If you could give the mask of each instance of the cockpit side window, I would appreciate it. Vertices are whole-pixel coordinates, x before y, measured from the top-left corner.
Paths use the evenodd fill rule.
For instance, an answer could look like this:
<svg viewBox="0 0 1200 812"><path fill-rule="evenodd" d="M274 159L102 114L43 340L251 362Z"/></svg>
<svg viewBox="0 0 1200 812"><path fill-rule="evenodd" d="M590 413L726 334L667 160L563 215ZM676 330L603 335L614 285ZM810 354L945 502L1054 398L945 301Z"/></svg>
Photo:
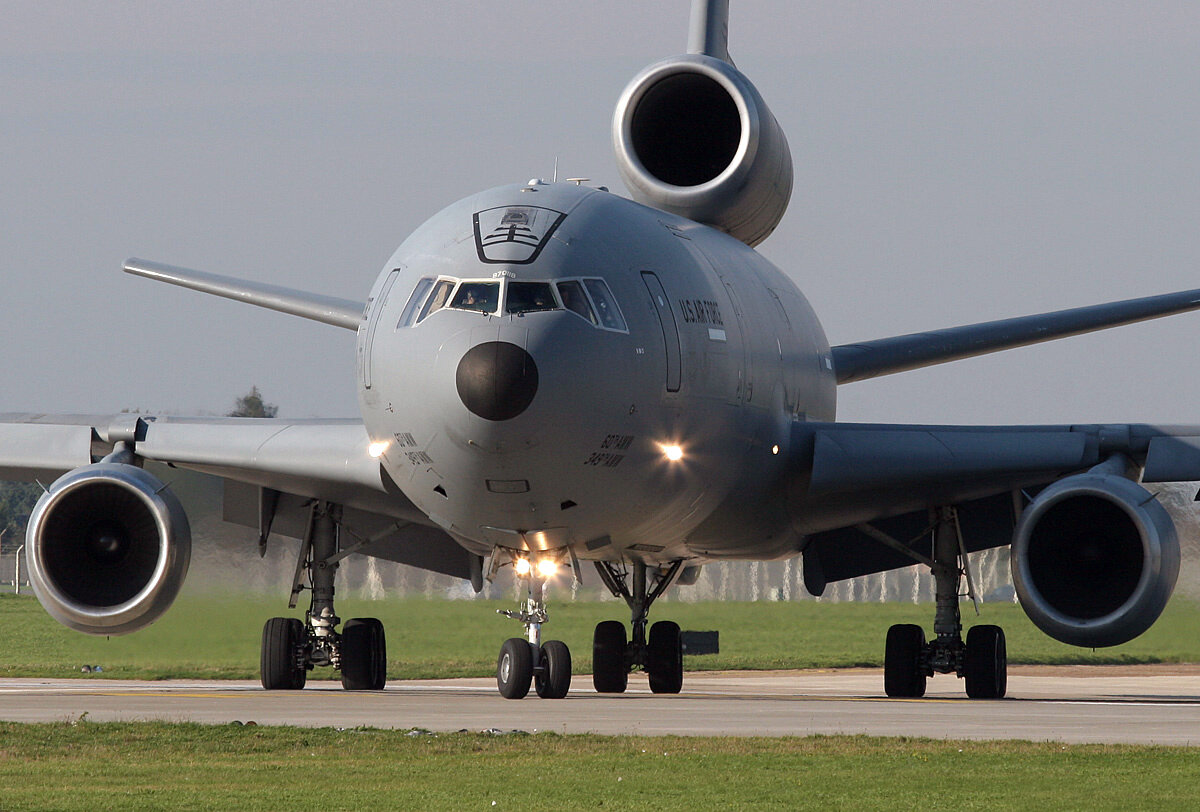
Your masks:
<svg viewBox="0 0 1200 812"><path fill-rule="evenodd" d="M612 294L606 283L603 279L596 278L582 280L595 306L599 321L601 326L607 329L622 331L627 331L627 326Z"/></svg>
<svg viewBox="0 0 1200 812"><path fill-rule="evenodd" d="M426 277L419 280L404 309L397 325L398 328L411 326L415 321L416 314L420 305L434 283L434 278Z"/></svg>
<svg viewBox="0 0 1200 812"><path fill-rule="evenodd" d="M598 321L582 285L579 281L572 280L560 282L557 285L559 294L565 308L581 316L593 325L598 325Z"/></svg>
<svg viewBox="0 0 1200 812"><path fill-rule="evenodd" d="M437 281L432 294L421 311L417 321L422 321L432 313L446 306L447 301L456 283L452 280L444 280Z"/></svg>
<svg viewBox="0 0 1200 812"><path fill-rule="evenodd" d="M499 300L499 283L487 282L464 282L460 286L449 306L456 309L469 310L484 313L492 313L496 311Z"/></svg>
<svg viewBox="0 0 1200 812"><path fill-rule="evenodd" d="M505 311L510 314L522 314L530 312L559 309L550 284L545 282L519 282L513 281L508 283L505 299Z"/></svg>

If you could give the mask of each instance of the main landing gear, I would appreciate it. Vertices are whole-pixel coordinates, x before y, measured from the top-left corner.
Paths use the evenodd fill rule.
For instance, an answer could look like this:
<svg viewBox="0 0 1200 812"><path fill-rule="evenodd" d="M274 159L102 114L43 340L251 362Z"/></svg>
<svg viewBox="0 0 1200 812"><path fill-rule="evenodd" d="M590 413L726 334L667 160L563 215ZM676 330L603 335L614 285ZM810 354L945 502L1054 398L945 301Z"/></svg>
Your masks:
<svg viewBox="0 0 1200 812"><path fill-rule="evenodd" d="M936 673L954 673L963 678L968 698L997 699L1005 696L1007 683L1007 659L1004 633L998 626L984 625L971 627L964 645L959 604L959 582L965 573L972 595L974 591L955 511L952 507L935 510L933 557L929 562L935 581L936 610L934 623L935 639L927 643L922 627L910 624L897 624L889 629L886 640L884 673L885 693L891 697L922 697L926 691L926 678Z"/></svg>
<svg viewBox="0 0 1200 812"><path fill-rule="evenodd" d="M312 597L305 623L295 618L278 617L269 619L263 629L260 665L261 684L266 690L296 690L304 688L308 671L317 666L331 666L340 671L343 688L350 690L383 690L386 680L386 645L383 624L376 618L358 618L347 620L338 634L337 627L340 621L334 610L334 578L339 562L347 553L339 550L340 507L327 503L314 503L306 536L302 542L289 607L295 608L303 576L307 571Z"/></svg>
<svg viewBox="0 0 1200 812"><path fill-rule="evenodd" d="M627 689L628 675L634 668L641 668L648 674L651 692L673 694L681 692L683 677L682 645L680 627L672 621L660 621L652 625L647 636L648 613L652 603L669 588L681 570L682 562L676 562L665 568L652 568L637 561L629 565L597 561L595 565L605 585L613 594L624 598L632 613L632 639L627 640L625 627L620 621L605 621L596 625L593 642L593 681L595 689L601 693L622 693Z"/></svg>
<svg viewBox="0 0 1200 812"><path fill-rule="evenodd" d="M541 642L541 626L548 621L544 592L545 581L558 566L551 558L542 559L536 566L523 556L513 553L513 564L518 577L526 582L527 596L520 611L498 610L499 613L524 623L526 637L512 637L503 644L497 662L497 685L501 696L510 699L523 699L528 693L532 682L538 696L545 699L562 699L568 692L572 680L570 651L564 642L556 640Z"/></svg>

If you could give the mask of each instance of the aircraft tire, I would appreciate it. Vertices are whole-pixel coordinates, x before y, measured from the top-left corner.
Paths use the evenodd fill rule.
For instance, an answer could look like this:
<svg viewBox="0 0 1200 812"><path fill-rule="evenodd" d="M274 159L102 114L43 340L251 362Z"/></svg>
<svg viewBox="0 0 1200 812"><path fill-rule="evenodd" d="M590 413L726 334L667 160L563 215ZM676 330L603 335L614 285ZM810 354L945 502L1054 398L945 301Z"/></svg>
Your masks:
<svg viewBox="0 0 1200 812"><path fill-rule="evenodd" d="M966 692L970 699L997 699L1005 697L1007 683L1007 663L1005 635L1000 627L992 625L979 625L971 628L967 635L963 670Z"/></svg>
<svg viewBox="0 0 1200 812"><path fill-rule="evenodd" d="M603 621L595 627L593 642L593 685L598 693L624 693L628 682L628 667L625 661L627 642L625 627L620 621Z"/></svg>
<svg viewBox="0 0 1200 812"><path fill-rule="evenodd" d="M535 674L534 681L535 689L538 696L545 699L560 699L565 697L569 690L571 679L571 660L568 646L560 640L547 641L542 647L540 661L543 667L539 673Z"/></svg>
<svg viewBox="0 0 1200 812"><path fill-rule="evenodd" d="M896 624L889 628L886 639L884 676L885 692L889 697L908 698L924 697L926 686L926 675L921 664L921 655L925 645L924 631L921 627L913 624Z"/></svg>
<svg viewBox="0 0 1200 812"><path fill-rule="evenodd" d="M268 620L263 629L260 657L260 681L265 690L299 690L305 686L307 673L305 668L297 665L296 650L303 640L304 626L297 618L274 617Z"/></svg>
<svg viewBox="0 0 1200 812"><path fill-rule="evenodd" d="M386 683L386 639L383 624L377 618L357 618L346 621L341 637L341 681L345 690L382 690Z"/></svg>
<svg viewBox="0 0 1200 812"><path fill-rule="evenodd" d="M650 688L653 693L666 694L676 694L681 691L683 679L682 645L680 628L677 623L670 621L659 621L651 626L648 642L647 667Z"/></svg>
<svg viewBox="0 0 1200 812"><path fill-rule="evenodd" d="M532 645L523 638L509 638L502 646L497 663L497 683L500 694L507 699L523 699L528 693L533 675Z"/></svg>

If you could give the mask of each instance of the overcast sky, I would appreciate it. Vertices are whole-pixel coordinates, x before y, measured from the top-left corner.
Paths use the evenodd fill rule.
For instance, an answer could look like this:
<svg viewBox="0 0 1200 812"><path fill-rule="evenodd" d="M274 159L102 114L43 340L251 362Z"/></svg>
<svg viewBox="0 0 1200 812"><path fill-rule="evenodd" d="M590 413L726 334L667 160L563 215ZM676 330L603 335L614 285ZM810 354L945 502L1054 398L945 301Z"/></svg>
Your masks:
<svg viewBox="0 0 1200 812"><path fill-rule="evenodd" d="M120 263L135 256L362 300L395 246L430 214L475 190L552 173L589 177L620 191L607 134L612 107L623 86L642 66L685 47L688 2L510 3L0 3L0 411L117 411L123 408L221 413L254 383L290 417L355 414L352 333L126 276ZM1188 2L814 2L733 0L729 47L739 66L757 85L790 138L797 175L791 209L761 251L789 274L812 301L833 344L1200 286L1200 7ZM1133 421L1200 422L1200 313L843 387L838 416L853 420L988 423Z"/></svg>

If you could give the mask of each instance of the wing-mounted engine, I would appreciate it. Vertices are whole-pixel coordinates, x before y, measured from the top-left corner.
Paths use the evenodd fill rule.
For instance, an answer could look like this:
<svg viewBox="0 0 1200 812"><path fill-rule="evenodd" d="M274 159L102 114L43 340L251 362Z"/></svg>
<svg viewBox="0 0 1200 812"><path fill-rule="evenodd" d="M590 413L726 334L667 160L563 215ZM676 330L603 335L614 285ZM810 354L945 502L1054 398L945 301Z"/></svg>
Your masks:
<svg viewBox="0 0 1200 812"><path fill-rule="evenodd" d="M75 469L60 477L38 501L28 523L26 550L31 583L45 610L61 623L75 630L98 635L115 635L135 631L153 622L172 604L185 577L190 559L191 543L188 519L177 498L154 476L133 465L113 462L103 462Z"/></svg>
<svg viewBox="0 0 1200 812"><path fill-rule="evenodd" d="M1173 521L1154 495L1128 478L1095 470L1066 478L1045 489L1023 512L1015 533L1011 556L1014 584L1023 609L1039 629L1061 642L1084 647L1101 647L1121 644L1143 633L1157 619L1174 590L1180 563L1180 549Z"/></svg>
<svg viewBox="0 0 1200 812"><path fill-rule="evenodd" d="M786 137L753 84L729 62L703 53L691 53L652 64L632 80L619 99L613 120L613 141L619 171L634 200L717 228L752 246L762 242L778 224L789 203L794 172Z"/></svg>

